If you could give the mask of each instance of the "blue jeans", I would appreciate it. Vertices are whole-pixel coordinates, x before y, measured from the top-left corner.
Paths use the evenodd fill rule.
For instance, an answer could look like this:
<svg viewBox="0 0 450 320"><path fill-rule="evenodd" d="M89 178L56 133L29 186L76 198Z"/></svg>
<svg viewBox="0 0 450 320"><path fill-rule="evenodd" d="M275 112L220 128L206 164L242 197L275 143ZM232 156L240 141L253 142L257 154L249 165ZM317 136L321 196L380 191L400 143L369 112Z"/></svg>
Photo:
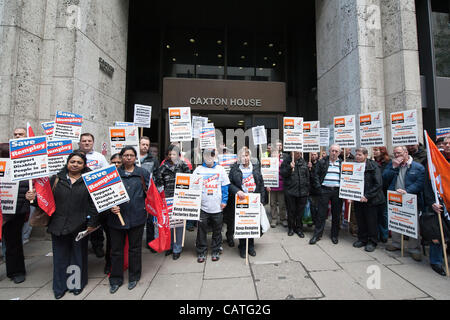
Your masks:
<svg viewBox="0 0 450 320"><path fill-rule="evenodd" d="M378 231L378 236L379 240L385 239L386 241L388 238L389 233L388 226L388 219L387 208L387 204L382 205L384 206L379 206L377 211Z"/></svg>
<svg viewBox="0 0 450 320"><path fill-rule="evenodd" d="M183 228L185 227L181 226L176 228L176 238L175 240L174 233L174 229L171 229L171 248L173 251L173 253L180 253L182 252L182 248Z"/></svg>
<svg viewBox="0 0 450 320"><path fill-rule="evenodd" d="M430 245L429 256L430 264L442 265L443 263L443 251L442 246L441 244L437 244L431 243Z"/></svg>

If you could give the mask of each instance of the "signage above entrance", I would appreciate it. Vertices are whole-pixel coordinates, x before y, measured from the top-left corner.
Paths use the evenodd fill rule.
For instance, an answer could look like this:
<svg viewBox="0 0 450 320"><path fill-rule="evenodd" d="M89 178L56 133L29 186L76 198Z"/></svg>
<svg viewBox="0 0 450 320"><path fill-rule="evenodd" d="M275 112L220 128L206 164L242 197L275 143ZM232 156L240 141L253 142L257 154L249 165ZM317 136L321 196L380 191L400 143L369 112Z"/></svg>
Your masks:
<svg viewBox="0 0 450 320"><path fill-rule="evenodd" d="M286 90L285 83L281 82L272 82L225 80L195 79L175 78L164 78L163 99L163 108L166 109L173 107L191 107L193 111L200 111L204 110L213 111L215 110L220 111L225 110L232 111L273 112L282 113L286 112Z"/></svg>

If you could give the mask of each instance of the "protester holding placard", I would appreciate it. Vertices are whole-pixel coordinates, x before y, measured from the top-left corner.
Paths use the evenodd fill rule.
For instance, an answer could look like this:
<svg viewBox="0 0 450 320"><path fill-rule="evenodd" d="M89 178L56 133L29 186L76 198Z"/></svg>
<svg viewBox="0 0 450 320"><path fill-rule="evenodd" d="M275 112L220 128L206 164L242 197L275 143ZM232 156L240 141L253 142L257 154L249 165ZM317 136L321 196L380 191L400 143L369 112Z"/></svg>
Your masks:
<svg viewBox="0 0 450 320"><path fill-rule="evenodd" d="M159 168L164 188L165 197L170 198L174 197L176 174L179 173L191 173L186 163L180 160L181 155L180 150L176 145L170 145L168 149L168 160ZM177 260L180 256L182 251L182 244L183 230L184 226L181 226L171 230L171 249L166 252L166 257L167 256L173 253L173 260ZM176 234L176 240L174 235Z"/></svg>
<svg viewBox="0 0 450 320"><path fill-rule="evenodd" d="M412 157L408 155L408 149L404 146L399 146L394 148L394 158L387 166L383 174L383 178L389 187L387 189L403 194L413 194L417 195L418 209L419 211L423 210L423 199L422 195L425 181L425 168L420 164L414 161ZM408 250L414 260L418 261L422 260L419 239L410 238L408 242ZM392 231L392 244L385 247L389 251L401 250L400 234Z"/></svg>
<svg viewBox="0 0 450 320"><path fill-rule="evenodd" d="M377 219L378 229L378 238L380 242L386 243L389 235L388 224L387 207L386 200L382 207L378 207ZM390 161L390 158L386 147L382 146L383 147L373 147L373 156L380 169L382 175L386 167ZM386 195L388 186L383 179L383 195Z"/></svg>
<svg viewBox="0 0 450 320"><path fill-rule="evenodd" d="M288 227L287 218L286 205L284 193L284 183L283 178L280 172L281 170L281 166L283 162L282 155L278 148L274 148L271 152L270 156L275 158L278 157L279 161L278 187L274 187L270 188L270 204L272 220L271 223L271 227L275 227L279 224L283 224L283 226Z"/></svg>
<svg viewBox="0 0 450 320"><path fill-rule="evenodd" d="M136 166L137 154L136 150L132 146L127 146L121 150L120 155L122 159L122 166L118 170L120 176L128 194L130 201L114 207L111 210L112 214L107 214L107 222L110 230L111 238L111 258L110 293L115 293L123 283L124 248L126 236L128 236L129 244L129 282L128 289L130 290L136 287L141 275L142 267L142 242L144 226L147 219L147 212L145 206L145 201L146 193L150 180L150 174L146 169ZM125 225L121 225L120 221L117 216L121 214Z"/></svg>
<svg viewBox="0 0 450 320"><path fill-rule="evenodd" d="M365 163L364 180L364 195L360 201L354 201L356 219L358 227L358 240L353 245L356 249L365 246L365 251L370 252L374 251L377 245L378 238L377 225L377 212L380 210L379 207L383 208L385 201L385 197L383 193L383 186L382 177L380 169L375 161L368 159L368 150L363 147L356 149L356 162L361 163Z"/></svg>
<svg viewBox="0 0 450 320"><path fill-rule="evenodd" d="M310 173L306 161L301 157L301 153L296 151L293 160L291 155L287 156L282 165L280 172L284 180L284 187L288 211L288 236L292 236L295 232L300 238L304 238L303 227L303 217L309 194L310 184Z"/></svg>
<svg viewBox="0 0 450 320"><path fill-rule="evenodd" d="M261 202L264 206L267 202L267 196L261 171L260 164L252 163L251 158L251 152L247 147L243 147L238 154L238 162L232 166L229 176L230 182L229 190L230 194L228 205L227 205L233 212L232 216L229 216L227 227L227 241L230 247L234 247L234 242L233 238L234 232L235 215L234 213L236 194L241 200L245 199L245 194L252 193L259 193L261 196ZM238 246L241 258L246 258L246 239L239 239L239 246ZM252 256L256 256L256 252L254 248L254 239L250 238L248 241L248 254Z"/></svg>

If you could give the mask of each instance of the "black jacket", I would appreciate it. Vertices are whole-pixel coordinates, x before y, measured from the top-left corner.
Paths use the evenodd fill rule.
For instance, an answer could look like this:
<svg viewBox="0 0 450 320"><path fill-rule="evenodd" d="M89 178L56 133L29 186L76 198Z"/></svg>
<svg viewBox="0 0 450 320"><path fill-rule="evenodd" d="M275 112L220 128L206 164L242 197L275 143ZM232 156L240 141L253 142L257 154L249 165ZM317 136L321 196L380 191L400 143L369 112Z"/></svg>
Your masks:
<svg viewBox="0 0 450 320"><path fill-rule="evenodd" d="M176 173L191 173L189 168L185 162L180 160L176 165L170 165L170 161L165 161L163 165L159 168L160 174L164 188L165 196L170 198L174 196L175 183Z"/></svg>
<svg viewBox="0 0 450 320"><path fill-rule="evenodd" d="M386 201L383 190L383 183L381 171L379 165L375 161L367 159L366 164L364 176L364 195L368 200L367 204L371 206L375 206L383 204Z"/></svg>
<svg viewBox="0 0 450 320"><path fill-rule="evenodd" d="M66 235L83 231L87 226L95 228L98 224L98 213L82 178L78 179L73 185L68 179L67 175L68 171L65 167L57 174L59 180L53 191L56 209L51 218L49 224L47 232L57 236ZM49 181L52 188L57 176L53 176ZM83 172L84 173L91 171L87 166Z"/></svg>
<svg viewBox="0 0 450 320"><path fill-rule="evenodd" d="M118 217L118 216L109 211L107 219L108 226L115 229L128 229L145 224L147 219L147 212L145 206L145 199L150 179L150 174L146 169L136 166L133 172L129 174L125 172L123 165L122 167L117 169L123 182L129 197L130 201L122 204L119 206L121 215L126 225L122 226Z"/></svg>
<svg viewBox="0 0 450 320"><path fill-rule="evenodd" d="M291 167L292 156L288 155L281 165L280 172L283 178L283 184L284 192L290 196L299 197L304 197L309 195L310 185L310 173L307 164L303 158L299 158L295 163L294 172Z"/></svg>
<svg viewBox="0 0 450 320"><path fill-rule="evenodd" d="M426 168L427 168L427 153L423 145L420 142L418 149L418 151L412 155L410 156L414 159L412 160L415 161L421 164Z"/></svg>
<svg viewBox="0 0 450 320"><path fill-rule="evenodd" d="M329 165L329 156L326 157L321 159L317 164L314 169L312 180L313 184L313 188L316 190L320 190L325 177L328 171ZM342 161L339 157L338 159L340 167L342 166Z"/></svg>
<svg viewBox="0 0 450 320"><path fill-rule="evenodd" d="M25 197L26 194L29 190L29 182L27 181L20 181L19 184L18 193L17 197L16 210L14 215L8 214L3 215L3 221L4 225L7 222L12 220L20 215L21 215L20 219L25 219L24 215L28 214L30 211L30 203Z"/></svg>

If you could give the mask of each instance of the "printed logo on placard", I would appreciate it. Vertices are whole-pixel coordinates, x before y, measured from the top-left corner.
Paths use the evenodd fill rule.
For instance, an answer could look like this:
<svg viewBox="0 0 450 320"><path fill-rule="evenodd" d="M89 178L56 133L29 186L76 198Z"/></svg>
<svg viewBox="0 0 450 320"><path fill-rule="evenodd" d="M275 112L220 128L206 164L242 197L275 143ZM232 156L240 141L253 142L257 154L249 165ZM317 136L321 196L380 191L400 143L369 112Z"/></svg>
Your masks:
<svg viewBox="0 0 450 320"><path fill-rule="evenodd" d="M294 129L294 119L284 119L284 129Z"/></svg>
<svg viewBox="0 0 450 320"><path fill-rule="evenodd" d="M311 124L309 123L304 123L303 126L303 131L304 133L308 133L311 132Z"/></svg>
<svg viewBox="0 0 450 320"><path fill-rule="evenodd" d="M176 188L179 189L189 189L190 181L190 177L186 176L178 176L176 179Z"/></svg>
<svg viewBox="0 0 450 320"><path fill-rule="evenodd" d="M177 120L181 119L181 114L180 109L173 109L169 111L169 118L172 120Z"/></svg>
<svg viewBox="0 0 450 320"><path fill-rule="evenodd" d="M412 209L414 209L414 197L410 197L409 199L405 199L405 208Z"/></svg>
<svg viewBox="0 0 450 320"><path fill-rule="evenodd" d="M0 161L0 177L4 177L5 176L6 168L6 161Z"/></svg>
<svg viewBox="0 0 450 320"><path fill-rule="evenodd" d="M353 164L343 164L342 167L342 174L345 175L352 175L353 173L354 168Z"/></svg>
<svg viewBox="0 0 450 320"><path fill-rule="evenodd" d="M249 197L247 194L243 200L241 200L237 195L236 198L236 208L241 209L248 209L249 207Z"/></svg>
<svg viewBox="0 0 450 320"><path fill-rule="evenodd" d="M337 128L345 127L345 118L337 118L334 120L335 128Z"/></svg>
<svg viewBox="0 0 450 320"><path fill-rule="evenodd" d="M391 119L392 124L404 123L404 114L402 113L398 114L392 114Z"/></svg>
<svg viewBox="0 0 450 320"><path fill-rule="evenodd" d="M395 194L389 193L389 197L388 198L389 204L397 206L402 207L402 205L403 199L401 194Z"/></svg>
<svg viewBox="0 0 450 320"><path fill-rule="evenodd" d="M372 124L371 115L363 115L365 116L360 116L360 125L363 126L367 126Z"/></svg>

